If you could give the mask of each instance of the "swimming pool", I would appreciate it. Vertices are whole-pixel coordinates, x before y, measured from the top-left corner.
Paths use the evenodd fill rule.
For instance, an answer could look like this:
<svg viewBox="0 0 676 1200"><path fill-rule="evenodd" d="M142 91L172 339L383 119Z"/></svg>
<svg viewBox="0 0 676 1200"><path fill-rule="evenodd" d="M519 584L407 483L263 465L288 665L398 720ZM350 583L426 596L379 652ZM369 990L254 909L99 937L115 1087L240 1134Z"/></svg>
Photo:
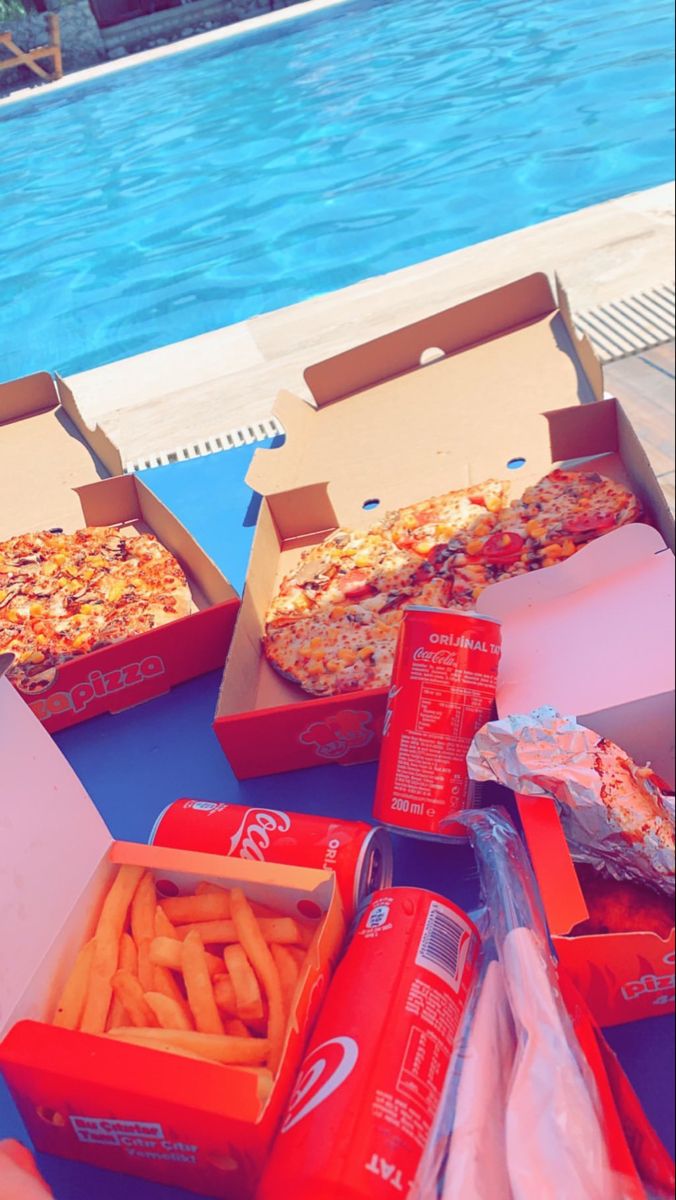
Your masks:
<svg viewBox="0 0 676 1200"><path fill-rule="evenodd" d="M180 53L59 91L45 92L0 109L2 304L0 311L0 379L44 368L70 373L187 337L625 193L664 182L672 176L672 0L595 0L593 5L574 0L356 0L319 13Z"/></svg>

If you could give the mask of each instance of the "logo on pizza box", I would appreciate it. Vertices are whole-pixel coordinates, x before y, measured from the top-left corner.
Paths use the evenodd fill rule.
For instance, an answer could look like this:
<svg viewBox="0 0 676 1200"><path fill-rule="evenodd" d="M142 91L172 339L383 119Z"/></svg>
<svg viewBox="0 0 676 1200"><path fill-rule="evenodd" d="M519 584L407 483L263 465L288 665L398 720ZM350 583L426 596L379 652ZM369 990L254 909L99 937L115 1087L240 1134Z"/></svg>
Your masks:
<svg viewBox="0 0 676 1200"><path fill-rule="evenodd" d="M674 952L669 952L663 959L664 964L672 968L670 972L665 974L645 973L640 979L629 982L623 986L621 990L624 998L629 1001L645 996L654 996L653 1004L660 1007L674 1002L674 989L676 985L676 978L673 970L675 958Z"/></svg>
<svg viewBox="0 0 676 1200"><path fill-rule="evenodd" d="M166 665L158 655L150 655L137 662L129 663L107 672L96 670L90 672L86 679L79 682L70 690L53 691L46 695L33 701L30 705L31 709L42 722L66 712L80 713L97 699L135 686L165 673Z"/></svg>
<svg viewBox="0 0 676 1200"><path fill-rule="evenodd" d="M373 717L369 711L345 709L321 721L312 722L300 735L299 742L304 745L314 746L316 757L332 761L336 761L346 756L350 751L369 744L375 736L375 731L368 727Z"/></svg>

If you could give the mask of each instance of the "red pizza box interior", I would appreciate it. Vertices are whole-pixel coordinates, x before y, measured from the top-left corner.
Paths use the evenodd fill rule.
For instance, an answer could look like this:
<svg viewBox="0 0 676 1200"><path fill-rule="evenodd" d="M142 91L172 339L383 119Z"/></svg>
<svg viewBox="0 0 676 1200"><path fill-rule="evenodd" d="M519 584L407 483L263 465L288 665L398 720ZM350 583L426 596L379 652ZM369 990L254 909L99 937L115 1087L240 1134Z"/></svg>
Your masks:
<svg viewBox="0 0 676 1200"><path fill-rule="evenodd" d="M502 621L503 649L497 699L500 717L548 705L620 745L640 765L648 764L674 790L674 556L658 531L641 523L616 530L563 564L486 589L479 601L478 610ZM665 939L653 931L575 935L575 929L589 914L553 799L522 796L516 798L557 955L587 1002L599 1025L611 1025L674 1011L674 931Z"/></svg>
<svg viewBox="0 0 676 1200"><path fill-rule="evenodd" d="M305 547L320 541L338 525L364 528L390 509L492 477L509 478L513 498L558 463L602 454L604 469L638 489L649 512L665 523L669 510L627 418L615 402L603 402L602 370L589 343L574 333L564 292L555 297L547 277L537 274L521 280L308 369L305 376L315 400L314 407L287 393L280 395L275 410L287 433L283 447L256 452L247 480L263 497L243 600L225 672L214 728L234 771L241 778L330 763L348 764L377 759L384 712L385 688L314 699L276 673L260 652L265 614L278 585Z"/></svg>
<svg viewBox="0 0 676 1200"><path fill-rule="evenodd" d="M60 527L68 533L84 526L119 525L153 533L180 563L190 584L194 611L174 622L71 660L60 667L51 686L27 698L37 716L52 733L104 712L116 712L162 694L176 684L223 666L240 602L232 586L173 514L134 476L109 477L97 450L114 466L114 452L100 430L88 430L74 404L65 396L66 407L59 403L51 376L41 373L0 386L0 540L19 534Z"/></svg>
<svg viewBox="0 0 676 1200"><path fill-rule="evenodd" d="M0 908L2 912L2 989L0 997L0 1067L36 1149L83 1162L228 1200L250 1200L301 1061L304 1046L345 935L345 922L334 873L115 841L58 747L5 679L0 679L0 760L2 764L3 834L0 844ZM117 864L129 863L153 869L161 892L191 892L200 879L242 888L249 898L293 916L312 914L317 925L296 994L279 1071L269 1097L259 1094L257 1078L234 1067L208 1064L48 1024L79 947L92 935L101 902Z"/></svg>

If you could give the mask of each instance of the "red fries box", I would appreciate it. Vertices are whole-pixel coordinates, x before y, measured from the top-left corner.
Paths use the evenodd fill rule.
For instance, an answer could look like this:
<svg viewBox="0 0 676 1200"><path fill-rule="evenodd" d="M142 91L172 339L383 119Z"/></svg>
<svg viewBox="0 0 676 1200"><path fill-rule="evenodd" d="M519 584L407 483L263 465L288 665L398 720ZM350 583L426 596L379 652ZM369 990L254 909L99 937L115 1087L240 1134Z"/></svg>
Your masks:
<svg viewBox="0 0 676 1200"><path fill-rule="evenodd" d="M0 539L57 527L69 532L86 526L119 525L154 534L180 563L191 588L193 612L171 623L70 660L59 667L52 683L44 691L25 697L38 717L52 733L104 712L117 712L166 692L176 684L223 666L240 602L233 588L175 516L134 476L107 478L103 460L115 467L115 452L99 429L89 430L66 391L60 405L51 376L41 373L0 386Z"/></svg>
<svg viewBox="0 0 676 1200"><path fill-rule="evenodd" d="M502 621L503 651L497 695L498 712L502 718L547 704L621 746L640 765L647 763L673 790L674 776L674 557L658 531L638 523L614 531L563 564L486 589L478 603L479 610ZM575 935L575 928L590 916L553 799L523 796L517 798L522 822L557 954L600 1025L611 1025L674 1011L674 931L666 939L651 931ZM664 521L663 534L671 540L671 521Z"/></svg>
<svg viewBox="0 0 676 1200"><path fill-rule="evenodd" d="M288 435L281 449L257 451L247 480L263 497L242 605L233 638L215 718L215 731L236 774L242 778L328 763L348 764L378 758L386 689L363 690L328 698L311 698L274 671L261 652L265 614L281 580L296 563L302 549L321 540L338 525L361 529L391 509L494 477L511 479L513 498L561 462L603 454L606 472L632 485L651 517L666 518L667 507L638 440L619 404L603 400L602 370L589 343L574 332L564 292L555 297L546 277L538 273L309 368L305 376L315 400L315 408L286 392L279 397L275 410Z"/></svg>
<svg viewBox="0 0 676 1200"><path fill-rule="evenodd" d="M333 873L111 841L110 833L63 756L6 680L0 680L0 759L3 776L3 834L0 844L3 979L0 1005L0 1066L37 1149L230 1200L250 1199L299 1064L306 1038L345 933L343 913ZM295 993L279 1071L270 1095L259 1094L258 1077L240 1068L202 1062L50 1024L58 998L79 949L91 935L115 864L128 863L151 868L165 891L189 892L201 879L241 888L249 899L272 907L289 916L313 915L316 928Z"/></svg>

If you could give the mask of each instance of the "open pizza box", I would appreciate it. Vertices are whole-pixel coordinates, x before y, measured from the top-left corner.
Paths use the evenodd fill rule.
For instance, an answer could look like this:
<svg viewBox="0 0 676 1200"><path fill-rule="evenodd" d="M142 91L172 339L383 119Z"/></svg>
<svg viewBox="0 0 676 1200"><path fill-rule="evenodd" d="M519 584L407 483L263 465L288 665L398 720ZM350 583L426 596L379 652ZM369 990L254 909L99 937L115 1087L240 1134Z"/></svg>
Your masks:
<svg viewBox="0 0 676 1200"><path fill-rule="evenodd" d="M0 680L0 754L3 812L0 845L0 906L2 913L0 968L0 1068L36 1149L229 1200L250 1200L298 1068L306 1039L344 937L345 925L334 873L115 841L60 750L5 678ZM154 871L160 893L191 892L200 879L242 888L249 898L290 915L314 916L316 930L297 989L280 1069L269 1097L259 1093L258 1077L233 1066L214 1065L49 1024L59 995L80 946L91 936L116 863L140 864Z"/></svg>
<svg viewBox="0 0 676 1200"><path fill-rule="evenodd" d="M638 523L614 531L560 565L490 587L479 598L477 610L502 622L503 648L497 692L498 716L525 713L546 704L617 743L640 765L648 764L674 790L674 556L657 530ZM521 819L557 954L601 1026L615 1024L674 1011L674 932L665 940L652 931L574 936L574 928L589 915L554 800L546 797L517 796Z"/></svg>
<svg viewBox="0 0 676 1200"><path fill-rule="evenodd" d="M77 409L66 395L60 405L51 376L41 373L0 386L0 541L18 534L56 528L71 532L84 526L119 525L153 533L180 563L190 585L192 612L176 621L66 662L35 692L25 696L38 717L52 733L106 711L116 712L166 692L175 684L223 666L239 605L235 590L174 515L134 475L105 478L107 471L96 452L102 451L113 465L102 431L88 429Z"/></svg>
<svg viewBox="0 0 676 1200"><path fill-rule="evenodd" d="M344 764L377 759L385 707L385 689L363 690L328 698L312 698L272 669L260 651L265 615L281 579L295 565L303 548L320 541L338 525L363 528L391 509L493 477L510 479L512 498L561 462L604 454L604 470L637 489L651 518L667 522L668 508L629 422L617 403L603 401L602 371L589 343L574 332L564 293L555 296L545 275L533 275L308 369L305 376L315 399L315 408L286 392L279 397L275 411L287 433L282 448L256 452L247 481L263 496L242 605L228 658L214 728L234 771L241 778L334 762Z"/></svg>

